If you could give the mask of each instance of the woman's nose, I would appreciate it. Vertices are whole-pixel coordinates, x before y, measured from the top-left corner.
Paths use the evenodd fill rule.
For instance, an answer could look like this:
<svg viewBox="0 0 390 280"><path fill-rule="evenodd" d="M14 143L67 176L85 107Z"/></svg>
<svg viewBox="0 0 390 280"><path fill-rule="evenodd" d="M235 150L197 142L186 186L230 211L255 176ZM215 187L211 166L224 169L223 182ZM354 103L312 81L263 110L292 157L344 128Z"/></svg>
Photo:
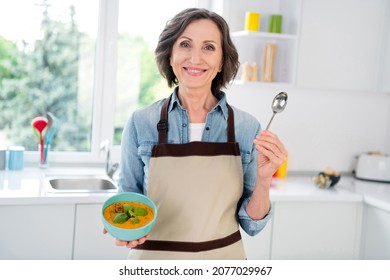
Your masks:
<svg viewBox="0 0 390 280"><path fill-rule="evenodd" d="M196 49L192 49L191 53L190 54L191 58L190 56L191 63L196 64L200 62L201 60L201 51Z"/></svg>

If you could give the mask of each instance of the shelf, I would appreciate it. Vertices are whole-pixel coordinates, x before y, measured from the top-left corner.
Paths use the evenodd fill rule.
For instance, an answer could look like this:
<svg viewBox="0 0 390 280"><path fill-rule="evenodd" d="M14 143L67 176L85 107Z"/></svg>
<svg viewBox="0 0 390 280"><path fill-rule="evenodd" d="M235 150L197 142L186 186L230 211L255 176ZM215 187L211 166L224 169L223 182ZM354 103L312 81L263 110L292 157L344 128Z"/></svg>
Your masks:
<svg viewBox="0 0 390 280"><path fill-rule="evenodd" d="M232 32L231 35L234 38L251 38L258 39L262 38L267 39L288 40L294 40L298 39L296 35L279 33L262 32L246 31L235 31L237 32Z"/></svg>
<svg viewBox="0 0 390 280"><path fill-rule="evenodd" d="M241 64L236 80L231 84L238 87L243 86L250 88L272 88L277 87L279 88L294 87L296 83L296 74L298 54L298 44L300 40L300 24L302 4L303 0L277 0L273 1L265 0L248 0L244 1L226 0L229 10L230 21L232 28L230 34L239 55L239 60ZM259 31L254 31L244 30L243 23L245 22L246 12L251 10L255 11L259 11L262 16ZM268 26L267 22L271 14L279 14L283 15L282 33L278 33L268 32ZM256 73L257 81L248 81L242 80L245 63L257 65ZM265 82L261 81L265 70L271 64L272 66L273 82ZM264 53L269 44L274 44L276 48L275 54L269 62L269 56L265 56Z"/></svg>

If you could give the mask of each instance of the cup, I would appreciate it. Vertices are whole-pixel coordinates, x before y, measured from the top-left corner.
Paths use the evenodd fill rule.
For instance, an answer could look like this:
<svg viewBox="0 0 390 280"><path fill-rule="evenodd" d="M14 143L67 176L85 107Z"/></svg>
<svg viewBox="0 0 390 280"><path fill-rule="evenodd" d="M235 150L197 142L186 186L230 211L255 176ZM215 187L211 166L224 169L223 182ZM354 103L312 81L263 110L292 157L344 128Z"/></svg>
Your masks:
<svg viewBox="0 0 390 280"><path fill-rule="evenodd" d="M6 162L7 148L5 147L0 147L0 170L5 170L6 168Z"/></svg>
<svg viewBox="0 0 390 280"><path fill-rule="evenodd" d="M20 146L10 146L9 149L9 153L8 166L9 170L22 170L24 167L24 147Z"/></svg>
<svg viewBox="0 0 390 280"><path fill-rule="evenodd" d="M248 31L253 31L258 32L260 28L260 14L256 12L246 12L245 21L245 30Z"/></svg>
<svg viewBox="0 0 390 280"><path fill-rule="evenodd" d="M282 33L282 15L278 14L272 14L271 16L270 14L269 21L268 32L277 33Z"/></svg>

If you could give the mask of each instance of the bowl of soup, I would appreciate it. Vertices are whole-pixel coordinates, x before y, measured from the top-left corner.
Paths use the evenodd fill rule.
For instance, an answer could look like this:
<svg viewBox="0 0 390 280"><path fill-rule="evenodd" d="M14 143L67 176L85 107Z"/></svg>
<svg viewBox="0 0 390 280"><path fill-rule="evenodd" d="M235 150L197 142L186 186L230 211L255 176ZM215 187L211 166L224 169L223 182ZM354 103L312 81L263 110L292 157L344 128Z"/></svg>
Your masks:
<svg viewBox="0 0 390 280"><path fill-rule="evenodd" d="M119 193L112 196L105 201L102 207L102 216L103 224L108 233L118 240L129 241L136 240L148 234L154 226L157 216L157 208L154 202L146 196L141 194L130 192L125 192L123 193Z"/></svg>

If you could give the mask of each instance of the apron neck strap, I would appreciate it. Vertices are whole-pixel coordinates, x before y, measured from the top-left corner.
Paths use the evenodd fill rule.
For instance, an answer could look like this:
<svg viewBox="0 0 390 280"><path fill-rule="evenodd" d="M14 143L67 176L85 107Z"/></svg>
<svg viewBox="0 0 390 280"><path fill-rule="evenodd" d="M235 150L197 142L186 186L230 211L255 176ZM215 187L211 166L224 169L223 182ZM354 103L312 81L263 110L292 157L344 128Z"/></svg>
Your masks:
<svg viewBox="0 0 390 280"><path fill-rule="evenodd" d="M170 102L172 95L169 95L171 96L164 101L160 114L160 120L157 125L157 129L159 134L159 144L165 144L167 139L168 121L168 106Z"/></svg>
<svg viewBox="0 0 390 280"><path fill-rule="evenodd" d="M172 95L168 98L167 98L163 104L160 114L160 120L157 125L157 129L159 134L159 144L164 144L167 142L168 120L168 108ZM232 142L233 143L235 142L234 121L234 116L233 109L227 103L228 113L228 125L227 129L228 137L228 142Z"/></svg>
<svg viewBox="0 0 390 280"><path fill-rule="evenodd" d="M236 142L235 139L234 121L234 116L233 109L227 103L228 113L228 142L232 142L232 143Z"/></svg>

